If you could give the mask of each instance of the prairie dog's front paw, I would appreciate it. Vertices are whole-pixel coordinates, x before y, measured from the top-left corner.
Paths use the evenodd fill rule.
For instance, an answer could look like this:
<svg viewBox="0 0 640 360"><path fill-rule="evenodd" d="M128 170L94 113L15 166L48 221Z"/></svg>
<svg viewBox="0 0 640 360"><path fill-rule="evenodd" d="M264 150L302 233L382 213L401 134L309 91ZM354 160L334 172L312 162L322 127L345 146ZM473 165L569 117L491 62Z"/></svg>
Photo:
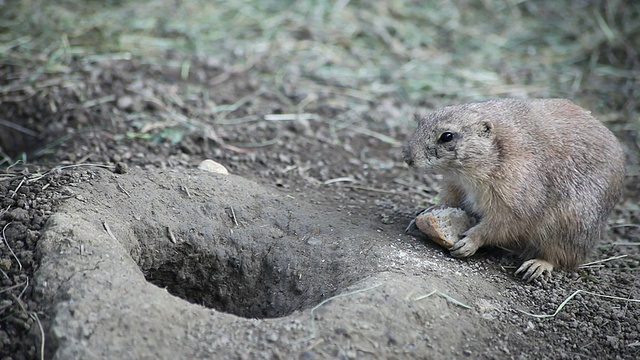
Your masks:
<svg viewBox="0 0 640 360"><path fill-rule="evenodd" d="M471 256L476 253L476 251L480 248L481 244L476 240L472 237L467 236L457 241L449 250L452 256L457 257L467 257Z"/></svg>

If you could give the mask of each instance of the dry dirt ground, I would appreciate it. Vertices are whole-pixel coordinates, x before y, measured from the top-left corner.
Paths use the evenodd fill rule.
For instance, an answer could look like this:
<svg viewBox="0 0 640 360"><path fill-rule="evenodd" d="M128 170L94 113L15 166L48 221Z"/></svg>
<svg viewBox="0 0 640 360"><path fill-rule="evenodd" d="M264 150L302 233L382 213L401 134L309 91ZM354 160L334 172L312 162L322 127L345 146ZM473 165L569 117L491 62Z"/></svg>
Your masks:
<svg viewBox="0 0 640 360"><path fill-rule="evenodd" d="M283 113L284 100L240 73L225 79L207 99L192 99L183 108L193 112L208 102L223 103L259 92L239 108L238 121L185 134L173 145L169 133L133 132L125 114L135 110L151 117L168 110L160 95L176 91L177 75L168 69L121 61L105 63L84 74L90 94L103 100L83 105L69 89L57 86L55 104L26 89L0 104L1 112L43 136L35 137L27 131L2 129L5 148L47 152L39 164L17 164L5 170L0 187L2 212L0 349L3 359L39 358L44 347L44 358L91 358L147 355L167 358L177 355L238 358L451 358L638 358L640 354L639 218L637 174L629 174L624 201L611 217L611 227L590 260L607 260L573 272L555 272L551 279L525 284L512 275L518 260L497 250L486 250L467 260L453 259L440 247L402 233L413 212L434 198L433 178L413 173L402 163L399 145L378 133L339 129L339 137L321 122L284 115L271 121L249 115ZM225 177L203 173L195 167L205 157L226 165L232 174ZM305 111L331 117L332 105L318 100ZM380 105L376 116L393 116L403 104ZM635 133L620 131L616 134L633 150ZM402 141L410 132L398 127L387 134ZM216 78L216 69L202 65L203 79ZM55 121L35 121L45 113L55 116ZM540 318L522 312L556 315ZM306 95L293 93L289 95L299 101ZM631 165L637 165L637 157L629 155Z"/></svg>

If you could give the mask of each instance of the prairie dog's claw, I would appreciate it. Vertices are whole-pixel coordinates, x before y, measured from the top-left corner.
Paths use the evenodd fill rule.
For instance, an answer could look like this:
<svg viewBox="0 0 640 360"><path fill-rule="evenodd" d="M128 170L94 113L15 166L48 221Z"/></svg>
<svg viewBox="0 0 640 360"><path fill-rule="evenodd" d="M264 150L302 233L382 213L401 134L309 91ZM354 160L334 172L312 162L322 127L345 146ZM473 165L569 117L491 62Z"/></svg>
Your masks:
<svg viewBox="0 0 640 360"><path fill-rule="evenodd" d="M414 218L424 213L434 210L439 209L445 208L448 206L442 205L433 205L431 206L425 207L420 209L415 212Z"/></svg>
<svg viewBox="0 0 640 360"><path fill-rule="evenodd" d="M437 207L439 205L433 205L435 206L425 207L420 209L415 212L413 217L412 219L405 230L405 233L412 233L416 231L421 231L417 228L415 218L422 214L423 213L427 212Z"/></svg>
<svg viewBox="0 0 640 360"><path fill-rule="evenodd" d="M411 233L417 230L418 230L415 219L414 217L410 222L406 229L405 228L405 233Z"/></svg>
<svg viewBox="0 0 640 360"><path fill-rule="evenodd" d="M530 282L538 278L544 274L550 275L554 267L551 263L545 260L539 259L532 259L525 262L518 268L514 275L518 275L523 272L522 279L527 282Z"/></svg>
<svg viewBox="0 0 640 360"><path fill-rule="evenodd" d="M471 256L476 253L476 251L480 248L480 244L472 238L467 236L459 240L449 249L452 256L457 257L467 257Z"/></svg>

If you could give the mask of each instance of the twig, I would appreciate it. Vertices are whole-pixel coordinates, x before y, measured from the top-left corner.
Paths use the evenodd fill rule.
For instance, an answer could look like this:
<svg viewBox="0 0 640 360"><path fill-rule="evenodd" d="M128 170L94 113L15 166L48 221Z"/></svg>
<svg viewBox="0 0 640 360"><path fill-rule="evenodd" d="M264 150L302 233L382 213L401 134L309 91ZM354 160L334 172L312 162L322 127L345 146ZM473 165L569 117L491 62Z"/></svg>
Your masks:
<svg viewBox="0 0 640 360"><path fill-rule="evenodd" d="M414 300L415 301L421 300L429 297L437 293L437 290L434 290L430 292L430 293L416 297Z"/></svg>
<svg viewBox="0 0 640 360"><path fill-rule="evenodd" d="M621 300L629 302L636 302L640 303L640 299L631 299L613 296L599 294L580 289L576 291L568 297L561 303L553 314L533 314L519 309L515 309L523 314L538 318L544 318L555 317L565 306L570 300L578 294L582 292L598 297L600 297L617 300Z"/></svg>
<svg viewBox="0 0 640 360"><path fill-rule="evenodd" d="M345 293L339 294L324 300L317 305L312 308L310 312L312 333L308 338L302 339L297 342L304 342L309 341L315 338L317 330L315 324L314 314L316 310L328 302L335 299L339 298L353 295L371 290L378 287L383 284L375 284L375 285Z"/></svg>
<svg viewBox="0 0 640 360"><path fill-rule="evenodd" d="M178 243L170 227L168 225L166 228L168 236L169 236L169 240L174 244Z"/></svg>
<svg viewBox="0 0 640 360"><path fill-rule="evenodd" d="M249 115L244 117L229 119L222 120L217 123L220 125L238 125L242 124L261 120L261 117L257 115Z"/></svg>
<svg viewBox="0 0 640 360"><path fill-rule="evenodd" d="M220 113L214 120L213 122L216 123L226 118L226 116L232 113L238 109L251 100L256 98L263 94L265 90L259 89L252 93L245 96L241 98L233 104L229 105L222 105L217 107L214 111L218 110Z"/></svg>
<svg viewBox="0 0 640 360"><path fill-rule="evenodd" d="M40 351L40 360L44 360L45 339L45 335L43 327L36 312L32 312L30 315L38 325L40 333L41 338Z"/></svg>
<svg viewBox="0 0 640 360"><path fill-rule="evenodd" d="M2 273L2 274L6 279L11 280L11 279L7 274L6 272L1 269L0 268L0 273Z"/></svg>
<svg viewBox="0 0 640 360"><path fill-rule="evenodd" d="M17 298L21 300L22 295L24 294L29 285L29 278L27 277L25 282L24 285L25 285L23 289L20 293Z"/></svg>
<svg viewBox="0 0 640 360"><path fill-rule="evenodd" d="M78 164L79 162L79 164L83 163L88 159L94 155L95 154L89 153L87 154L77 161Z"/></svg>
<svg viewBox="0 0 640 360"><path fill-rule="evenodd" d="M6 228L13 222L9 222L3 227L2 232L2 236L5 243L10 252L17 262L19 266L19 271L23 270L22 269L22 265L20 261L10 246L6 237L5 232Z"/></svg>
<svg viewBox="0 0 640 360"><path fill-rule="evenodd" d="M109 225L105 222L103 222L103 227L104 227L106 231L114 241L118 241L117 239L111 231Z"/></svg>
<svg viewBox="0 0 640 360"><path fill-rule="evenodd" d="M397 192L393 190L388 190L376 188L362 186L356 185L346 184L345 187L347 187L359 190L363 190L367 191L384 193L389 194L397 194Z"/></svg>
<svg viewBox="0 0 640 360"><path fill-rule="evenodd" d="M31 136L33 137L37 137L38 133L34 131L15 123L2 119L0 119L0 124L18 131Z"/></svg>
<svg viewBox="0 0 640 360"><path fill-rule="evenodd" d="M264 115L264 121L287 121L308 120L315 120L319 119L319 115L312 113L303 113L299 114L293 113L288 114L270 114Z"/></svg>
<svg viewBox="0 0 640 360"><path fill-rule="evenodd" d="M13 40L7 43L0 47L0 53L4 53L14 48L28 43L32 41L33 39L32 37L27 35L28 36L23 36Z"/></svg>
<svg viewBox="0 0 640 360"><path fill-rule="evenodd" d="M362 186L358 185L346 184L343 186L354 189L361 190L376 192L391 194L397 194L397 192L392 190L388 190L376 188ZM358 181L351 177L340 177L338 178L330 179L323 182L324 185L328 185L341 182L354 182Z"/></svg>
<svg viewBox="0 0 640 360"><path fill-rule="evenodd" d="M448 301L456 305L467 309L471 309L471 307L448 295L444 293L440 292L438 292L439 295L443 297Z"/></svg>
<svg viewBox="0 0 640 360"><path fill-rule="evenodd" d="M5 169L5 171L9 171L18 165L22 163L23 163L23 161L19 159L20 160L17 160L12 164Z"/></svg>
<svg viewBox="0 0 640 360"><path fill-rule="evenodd" d="M131 195L123 188L121 184L118 183L117 186L118 189L126 195L127 195L127 197L131 198Z"/></svg>
<svg viewBox="0 0 640 360"><path fill-rule="evenodd" d="M242 148L237 146L227 144L223 139L219 137L213 128L209 124L198 123L200 126L204 137L212 140L221 147L235 152L242 153L248 153L252 150Z"/></svg>
<svg viewBox="0 0 640 360"><path fill-rule="evenodd" d="M340 182L356 182L356 180L354 178L350 177L337 177L339 178L335 178L327 180L322 183L325 185L327 185Z"/></svg>
<svg viewBox="0 0 640 360"><path fill-rule="evenodd" d="M14 197L18 192L21 187L24 183L26 179L27 178L23 178L16 188L11 196L12 200Z"/></svg>
<svg viewBox="0 0 640 360"><path fill-rule="evenodd" d="M47 80L39 81L35 87L35 89L41 90L47 87L51 87L63 84L65 82L72 83L70 82L76 80L75 78L71 78L67 75L64 76L53 78ZM0 88L0 94L5 94L11 92L24 91L32 88L32 84L13 84ZM34 91L30 94L25 95L24 97L20 98L20 100L25 100L35 95L37 92Z"/></svg>
<svg viewBox="0 0 640 360"><path fill-rule="evenodd" d="M586 268L590 266L606 262L623 258L627 257L628 255L625 254L625 255L614 256L609 258L595 261L583 264L578 267L580 268Z"/></svg>
<svg viewBox="0 0 640 360"><path fill-rule="evenodd" d="M232 206L231 205L230 210L231 208L232 218L236 227L240 226L239 225L236 217L235 212Z"/></svg>
<svg viewBox="0 0 640 360"><path fill-rule="evenodd" d="M403 144L402 143L394 138L374 131L363 127L355 126L350 128L352 129L351 130L377 139L381 141L389 144L393 146L400 146Z"/></svg>
<svg viewBox="0 0 640 360"><path fill-rule="evenodd" d="M14 285L1 290L0 289L0 294L14 289L19 287L23 285L25 285L24 281L23 283L16 284ZM5 274L6 276L6 273ZM8 279L8 276L7 277Z"/></svg>
<svg viewBox="0 0 640 360"><path fill-rule="evenodd" d="M437 290L434 290L430 292L430 293L416 297L414 300L415 301L421 300L429 297L435 294L437 294L444 298L448 301L456 305L467 309L471 309L471 307L452 297L451 296L441 292Z"/></svg>
<svg viewBox="0 0 640 360"><path fill-rule="evenodd" d="M88 108L105 103L115 101L117 96L113 95L108 95L97 99L89 100L81 104L80 108Z"/></svg>
<svg viewBox="0 0 640 360"><path fill-rule="evenodd" d="M12 297L16 304L18 304L21 309L24 313L28 313L27 312L24 302L19 298L13 294L10 294L11 298Z"/></svg>
<svg viewBox="0 0 640 360"><path fill-rule="evenodd" d="M278 131L275 137L269 140L267 140L257 143L246 143L236 144L237 147L247 149L265 147L270 146L276 144L280 139L282 135L281 131Z"/></svg>
<svg viewBox="0 0 640 360"><path fill-rule="evenodd" d="M610 44L615 42L617 38L616 34L614 34L614 32L606 22L606 21L602 16L601 12L599 11L594 11L594 16L598 25Z"/></svg>

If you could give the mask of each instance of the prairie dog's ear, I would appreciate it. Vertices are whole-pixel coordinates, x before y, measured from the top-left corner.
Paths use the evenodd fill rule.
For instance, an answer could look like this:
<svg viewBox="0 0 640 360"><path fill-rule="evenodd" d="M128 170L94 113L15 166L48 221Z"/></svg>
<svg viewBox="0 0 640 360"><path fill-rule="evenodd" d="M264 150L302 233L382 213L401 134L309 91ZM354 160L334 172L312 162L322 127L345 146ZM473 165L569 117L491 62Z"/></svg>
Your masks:
<svg viewBox="0 0 640 360"><path fill-rule="evenodd" d="M481 129L480 127L481 134L488 136L489 135L493 132L494 126L493 122L490 120L482 120L481 123Z"/></svg>

